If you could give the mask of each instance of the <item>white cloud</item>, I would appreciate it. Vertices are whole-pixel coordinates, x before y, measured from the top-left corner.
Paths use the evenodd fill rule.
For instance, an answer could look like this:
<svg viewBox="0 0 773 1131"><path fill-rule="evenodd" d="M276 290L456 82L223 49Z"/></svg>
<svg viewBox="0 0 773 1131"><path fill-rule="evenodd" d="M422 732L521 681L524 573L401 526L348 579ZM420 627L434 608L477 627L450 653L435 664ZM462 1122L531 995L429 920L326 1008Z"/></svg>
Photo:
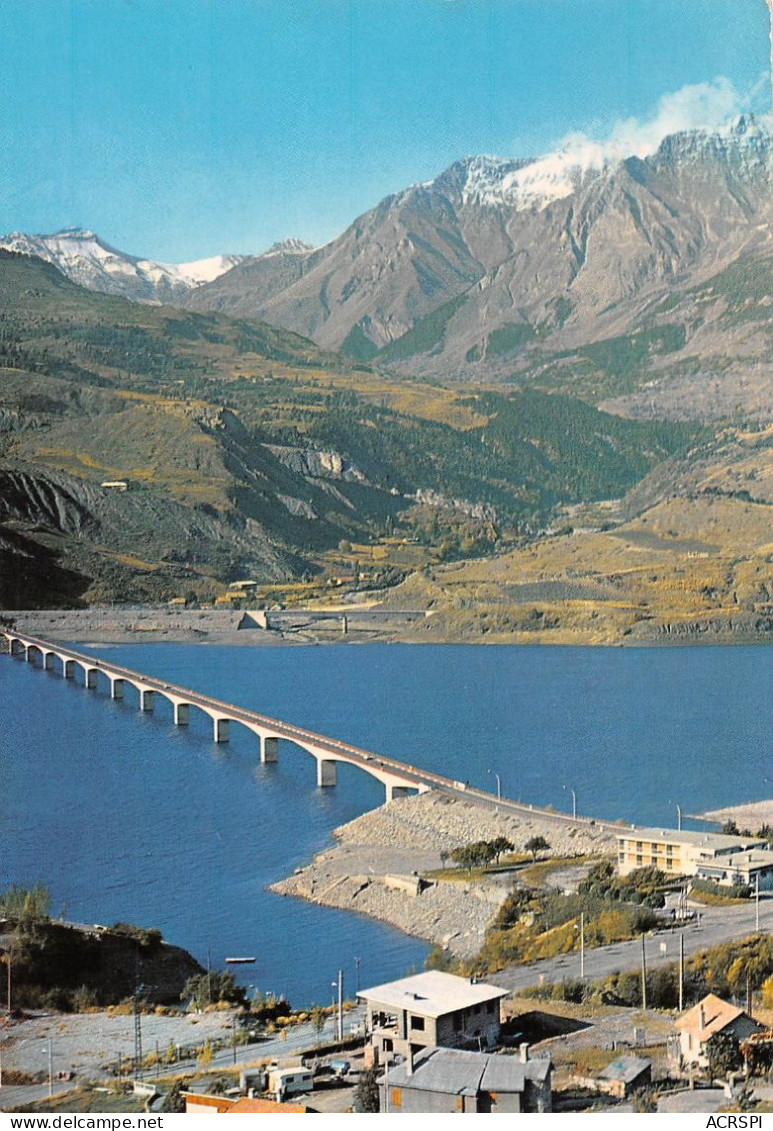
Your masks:
<svg viewBox="0 0 773 1131"><path fill-rule="evenodd" d="M565 136L554 150L505 177L497 187L497 196L514 197L520 204L544 206L551 201L570 195L576 187L577 179L588 171L635 156L642 158L654 153L664 138L670 134L697 129L716 130L725 125L747 107L749 99L741 95L727 78L717 77L713 82L688 85L662 96L653 112L645 119L632 117L616 122L606 138L596 139L583 132L576 132Z"/></svg>
<svg viewBox="0 0 773 1131"><path fill-rule="evenodd" d="M599 167L609 161L621 160L631 156L644 157L655 152L664 138L670 134L697 129L715 130L742 112L747 104L747 98L743 97L728 79L720 76L711 82L688 85L662 96L652 114L644 119L632 117L616 122L606 139L594 139L582 132L572 133L563 138L557 152L565 156L568 164L585 168Z"/></svg>
<svg viewBox="0 0 773 1131"><path fill-rule="evenodd" d="M585 173L635 156L643 158L654 153L665 137L677 133L696 130L717 131L726 126L758 100L758 88L742 95L727 78L720 76L709 82L689 85L663 95L649 116L642 118L631 117L617 121L605 138L595 138L582 131L567 134L557 145L555 149L504 175L491 174L485 167L469 169L465 193L469 196L488 200L492 202L506 200L519 206L543 206L572 194Z"/></svg>

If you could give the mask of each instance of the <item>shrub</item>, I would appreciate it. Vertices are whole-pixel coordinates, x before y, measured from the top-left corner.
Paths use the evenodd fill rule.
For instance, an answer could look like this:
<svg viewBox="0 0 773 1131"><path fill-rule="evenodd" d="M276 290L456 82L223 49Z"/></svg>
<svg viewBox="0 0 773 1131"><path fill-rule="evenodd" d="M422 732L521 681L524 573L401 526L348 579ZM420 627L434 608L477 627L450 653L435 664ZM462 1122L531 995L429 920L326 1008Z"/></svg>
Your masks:
<svg viewBox="0 0 773 1131"><path fill-rule="evenodd" d="M707 895L721 901L732 899L749 899L752 893L752 888L748 885L743 884L721 885L713 881L705 879L694 879L691 884L691 891Z"/></svg>

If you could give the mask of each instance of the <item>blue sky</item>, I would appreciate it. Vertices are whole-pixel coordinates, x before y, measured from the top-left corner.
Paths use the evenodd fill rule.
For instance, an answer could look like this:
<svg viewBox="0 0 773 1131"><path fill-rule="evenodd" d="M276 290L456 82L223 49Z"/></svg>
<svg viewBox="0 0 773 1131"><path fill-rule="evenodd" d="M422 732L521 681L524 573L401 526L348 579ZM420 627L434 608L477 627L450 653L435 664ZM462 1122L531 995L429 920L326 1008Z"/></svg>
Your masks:
<svg viewBox="0 0 773 1131"><path fill-rule="evenodd" d="M459 157L479 152L515 156L539 155L573 132L595 141L655 135L669 126L746 107L768 110L768 16L764 0L0 0L0 161L0 231L50 232L66 226L88 226L125 251L178 262L223 252L258 252L287 235L324 243L388 193L437 174Z"/></svg>

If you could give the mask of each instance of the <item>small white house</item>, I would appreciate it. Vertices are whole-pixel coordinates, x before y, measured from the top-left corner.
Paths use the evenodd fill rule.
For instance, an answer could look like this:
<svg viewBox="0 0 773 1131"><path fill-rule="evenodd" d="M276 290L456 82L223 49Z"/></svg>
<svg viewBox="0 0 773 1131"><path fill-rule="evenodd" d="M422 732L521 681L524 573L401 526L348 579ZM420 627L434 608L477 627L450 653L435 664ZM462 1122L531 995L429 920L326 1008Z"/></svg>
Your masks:
<svg viewBox="0 0 773 1131"><path fill-rule="evenodd" d="M740 1042L763 1028L741 1009L713 994L709 994L693 1007L678 1018L675 1027L678 1038L678 1052L682 1067L686 1069L703 1069L708 1067L706 1045L710 1038L719 1033L730 1033Z"/></svg>

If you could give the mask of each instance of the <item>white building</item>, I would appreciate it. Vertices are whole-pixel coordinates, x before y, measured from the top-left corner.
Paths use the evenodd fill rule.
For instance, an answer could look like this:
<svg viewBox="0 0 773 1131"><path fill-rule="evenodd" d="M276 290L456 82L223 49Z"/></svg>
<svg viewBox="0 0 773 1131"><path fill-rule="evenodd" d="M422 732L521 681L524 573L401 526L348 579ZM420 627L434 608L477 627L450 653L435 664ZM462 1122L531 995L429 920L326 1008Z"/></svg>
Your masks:
<svg viewBox="0 0 773 1131"><path fill-rule="evenodd" d="M406 1057L427 1047L488 1048L496 1043L500 1029L500 1001L509 992L495 986L438 971L429 971L358 992L358 996L367 1006L367 1027L376 1059L379 1063L397 1053Z"/></svg>

